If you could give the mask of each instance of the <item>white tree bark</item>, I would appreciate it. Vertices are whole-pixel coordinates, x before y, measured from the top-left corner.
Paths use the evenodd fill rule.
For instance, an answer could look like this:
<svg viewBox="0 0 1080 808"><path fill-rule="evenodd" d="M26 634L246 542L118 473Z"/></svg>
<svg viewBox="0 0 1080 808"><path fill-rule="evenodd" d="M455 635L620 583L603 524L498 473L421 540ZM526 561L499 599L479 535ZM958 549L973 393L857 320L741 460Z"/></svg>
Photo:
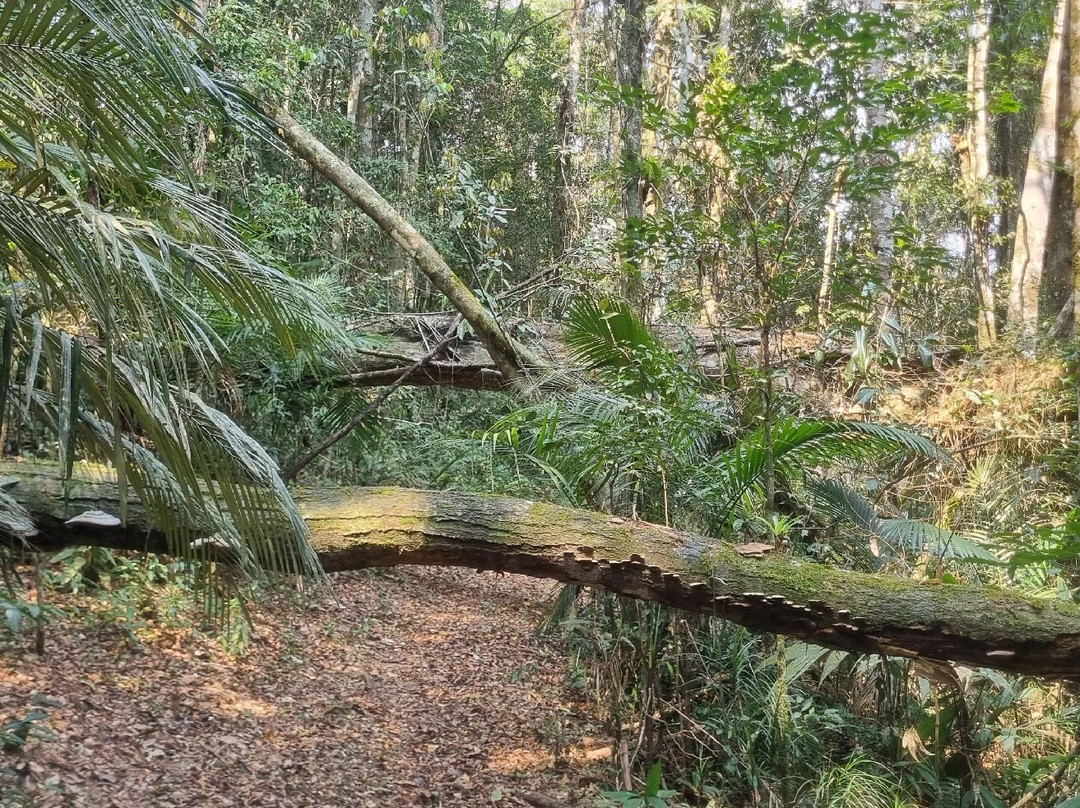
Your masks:
<svg viewBox="0 0 1080 808"><path fill-rule="evenodd" d="M961 177L968 210L970 235L973 252L973 271L977 303L977 339L979 348L987 348L996 341L995 301L990 262L990 218L995 202L990 183L987 76L990 56L992 8L989 0L981 0L975 9L968 50L967 88L969 113L965 137L955 142L961 169Z"/></svg>
<svg viewBox="0 0 1080 808"><path fill-rule="evenodd" d="M823 332L827 329L830 309L832 304L832 290L840 220L840 210L846 173L846 165L842 164L837 169L834 181L833 191L827 206L825 239L822 264L822 276L818 298L818 328Z"/></svg>
<svg viewBox="0 0 1080 808"><path fill-rule="evenodd" d="M1046 263L1047 242L1051 218L1051 203L1055 180L1055 167L1061 160L1059 129L1062 103L1060 81L1066 57L1064 38L1069 16L1069 0L1059 0L1042 81L1040 112L1029 153L1016 230L1011 272L1008 311L1008 328L1022 344L1030 344L1036 336L1039 317L1039 300Z"/></svg>

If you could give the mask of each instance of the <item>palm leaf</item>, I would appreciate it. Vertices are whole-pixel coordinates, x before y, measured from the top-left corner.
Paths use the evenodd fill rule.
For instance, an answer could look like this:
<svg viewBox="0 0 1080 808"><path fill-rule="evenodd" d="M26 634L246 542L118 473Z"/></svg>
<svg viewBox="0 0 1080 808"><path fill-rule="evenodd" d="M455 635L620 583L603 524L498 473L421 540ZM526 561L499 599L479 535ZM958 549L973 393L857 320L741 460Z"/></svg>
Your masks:
<svg viewBox="0 0 1080 808"><path fill-rule="evenodd" d="M804 470L841 463L866 463L885 454L900 452L913 454L940 462L947 459L946 453L930 440L907 430L885 425L846 421L784 419L771 425L770 435L773 458L778 473L798 477ZM710 470L703 475L704 481L701 490L708 507L726 519L745 492L760 485L767 466L766 432L760 427L715 458Z"/></svg>
<svg viewBox="0 0 1080 808"><path fill-rule="evenodd" d="M177 0L137 3L124 0L11 0L0 7L0 151L19 164L34 165L36 153L25 146L36 143L42 122L62 141L78 148L83 166L96 168L98 155L136 175L149 170L151 154L164 159L175 170L185 171L187 159L181 136L187 121L209 101L230 113L253 121L254 115L243 113L247 100L198 66L200 40L191 23L199 14L193 3Z"/></svg>
<svg viewBox="0 0 1080 808"><path fill-rule="evenodd" d="M815 506L841 522L849 523L895 548L902 548L960 560L996 561L995 557L972 536L968 536L918 520L898 518L881 518L870 502L853 489L839 481L830 479L818 480L810 478L806 482L807 489L813 495Z"/></svg>
<svg viewBox="0 0 1080 808"><path fill-rule="evenodd" d="M201 42L192 25L198 9L188 0L135 3L128 0L13 0L0 6L0 161L16 170L0 178L0 259L13 281L6 293L19 316L10 352L4 335L9 390L19 372L19 406L4 408L36 428L42 425L57 437L64 474L80 453L115 463L122 487L129 482L179 553L190 554L194 536L216 534L232 547L242 566L320 575L318 562L307 543L305 527L269 456L234 423L191 392L185 379L193 366L210 373L225 359L226 343L206 313L225 309L238 321L266 326L287 352L333 353L348 344L343 332L306 286L248 256L231 215L192 187L184 140L189 121L221 113L242 126L254 120L246 99L199 67ZM0 499L0 519L15 522L21 515Z"/></svg>
<svg viewBox="0 0 1080 808"><path fill-rule="evenodd" d="M677 358L635 314L625 301L584 298L574 305L569 314L565 341L573 360L585 366L586 370L598 373L606 383L619 385L632 395L669 392L689 381L689 374L680 365Z"/></svg>
<svg viewBox="0 0 1080 808"><path fill-rule="evenodd" d="M141 443L122 433L119 438L125 474L153 522L163 531L173 553L186 558L199 557L192 544L196 538L214 535L229 545L241 566L252 573L262 568L292 575L302 574L323 579L320 564L307 542L307 529L299 512L280 479L273 459L231 420L190 392L175 388L166 391L126 362L114 358L111 368L102 350L86 345L80 351L82 362L67 361L61 395L44 388L32 389L29 408L37 418L59 430L70 412L68 443L73 443L77 432L84 455L107 462L115 460L118 437L113 424L94 413L113 407L123 412L127 429L140 437ZM71 336L45 327L42 342L46 357L73 355ZM0 511L8 521L21 515L0 500ZM77 383L69 379L72 374L79 374Z"/></svg>
<svg viewBox="0 0 1080 808"><path fill-rule="evenodd" d="M971 561L997 561L996 557L978 542L976 538L943 528L918 520L894 518L881 520L883 529L882 536L896 546L902 546L916 551L929 553L936 556Z"/></svg>

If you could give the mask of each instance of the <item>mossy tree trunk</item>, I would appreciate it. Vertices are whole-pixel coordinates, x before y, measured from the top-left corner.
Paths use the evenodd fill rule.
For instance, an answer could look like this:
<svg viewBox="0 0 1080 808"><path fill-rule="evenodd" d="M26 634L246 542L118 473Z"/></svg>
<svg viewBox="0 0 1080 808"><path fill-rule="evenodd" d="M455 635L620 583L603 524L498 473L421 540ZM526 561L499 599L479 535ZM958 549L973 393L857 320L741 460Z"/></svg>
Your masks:
<svg viewBox="0 0 1080 808"><path fill-rule="evenodd" d="M755 629L783 634L836 649L921 657L1033 674L1071 676L1080 670L1080 606L1026 598L1011 592L954 585L927 585L886 576L855 573L788 557L746 558L729 544L693 534L596 513L506 497L399 489L305 489L297 493L315 548L327 572L407 564L463 566L578 583L690 611L722 617ZM0 484L30 512L39 532L29 540L46 551L77 543L162 553L174 550L133 504L127 525L115 527L70 527L66 520L90 508L118 514L117 485L104 472L78 471L64 494L54 466L0 463Z"/></svg>

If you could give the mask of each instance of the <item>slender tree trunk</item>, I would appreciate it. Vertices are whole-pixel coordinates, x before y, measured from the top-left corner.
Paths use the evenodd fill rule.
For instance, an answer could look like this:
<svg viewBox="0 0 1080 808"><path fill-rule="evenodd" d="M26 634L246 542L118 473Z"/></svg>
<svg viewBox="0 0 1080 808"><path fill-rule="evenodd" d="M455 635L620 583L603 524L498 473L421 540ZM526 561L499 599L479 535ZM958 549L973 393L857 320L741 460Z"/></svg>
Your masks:
<svg viewBox="0 0 1080 808"><path fill-rule="evenodd" d="M1064 310L1070 318L1072 311L1072 241L1073 219L1072 212L1073 172L1061 166L1067 163L1068 134L1071 128L1070 105L1072 79L1070 73L1072 13L1070 9L1066 17L1058 89L1060 99L1058 107L1058 146L1062 165L1055 167L1054 186L1051 198L1051 214L1045 264L1040 296L1042 308L1046 316ZM1061 336L1067 336L1070 330L1066 329Z"/></svg>
<svg viewBox="0 0 1080 808"><path fill-rule="evenodd" d="M195 126L195 142L192 159L192 169L194 173L200 180L204 178L208 167L208 157L209 145L212 141L213 135L210 123L200 119ZM206 34L206 19L211 10L213 0L197 0L196 5L195 30L200 34Z"/></svg>
<svg viewBox="0 0 1080 808"><path fill-rule="evenodd" d="M719 18L716 31L716 46L730 52L733 27L734 9L734 0L726 0L722 5L719 14Z"/></svg>
<svg viewBox="0 0 1080 808"><path fill-rule="evenodd" d="M1064 36L1069 16L1069 0L1059 0L1042 81L1039 117L1029 153L1016 230L1011 271L1008 311L1008 328L1023 344L1030 344L1036 336L1039 314L1040 295L1046 263L1046 255L1055 180L1055 167L1060 161L1059 125L1061 101L1060 82L1065 56Z"/></svg>
<svg viewBox="0 0 1080 808"><path fill-rule="evenodd" d="M1070 0L1069 51L1069 72L1070 76L1068 126L1065 136L1066 167L1072 178L1070 213L1072 218L1071 254L1073 338L1076 345L1080 347L1080 181L1076 180L1080 168L1080 73L1080 0ZM1077 391L1080 398L1080 381L1077 381Z"/></svg>
<svg viewBox="0 0 1080 808"><path fill-rule="evenodd" d="M876 312L879 323L878 334L882 336L899 333L894 295L892 271L895 257L894 223L897 205L895 189L891 185L870 196L869 205L869 220L872 244L871 248L877 269L877 282L878 286ZM866 122L871 130L882 129L891 123L891 114L883 107L873 106L866 109ZM870 64L870 78L880 82L886 78L886 64L883 57L875 55ZM884 16L885 12L885 0L863 0L863 12ZM883 166L893 165L897 159L891 151L877 158Z"/></svg>
<svg viewBox="0 0 1080 808"><path fill-rule="evenodd" d="M826 230L822 266L822 276L818 299L818 328L823 332L828 328L828 319L832 303L832 289L838 239L840 216L839 210L847 171L847 165L842 163L837 169L832 193L827 208Z"/></svg>
<svg viewBox="0 0 1080 808"><path fill-rule="evenodd" d="M676 36L675 59L675 82L678 95L676 111L683 112L688 107L690 83L697 72L698 58L694 40L694 31L686 12L687 10L683 2L679 2L676 6Z"/></svg>
<svg viewBox="0 0 1080 808"><path fill-rule="evenodd" d="M981 0L976 8L969 41L967 84L969 115L965 137L954 140L955 149L961 166L961 178L968 210L970 236L972 245L974 282L977 299L977 334L978 346L985 349L996 341L995 303L990 261L990 217L994 202L990 187L987 75L990 55L992 10L989 0Z"/></svg>
<svg viewBox="0 0 1080 808"><path fill-rule="evenodd" d="M415 260L435 288L442 292L472 327L505 378L511 381L519 377L524 366L543 367L545 363L506 334L499 322L452 270L434 247L362 177L330 151L326 146L280 108L265 107L264 111L274 123L283 139L297 156L304 160L333 184L378 224L411 259Z"/></svg>
<svg viewBox="0 0 1080 808"><path fill-rule="evenodd" d="M641 164L643 132L643 111L642 104L644 57L644 20L645 0L623 0L624 15L621 22L617 66L617 79L622 98L620 107L621 129L621 166L623 215L626 222L642 218L643 209Z"/></svg>
<svg viewBox="0 0 1080 808"><path fill-rule="evenodd" d="M370 113L367 96L373 80L374 66L371 40L373 33L374 11L374 0L358 0L357 15L357 26L359 42L359 51L353 66L347 98L347 116L355 128L358 138L357 156L362 160L371 156L373 140L373 119Z"/></svg>
<svg viewBox="0 0 1080 808"><path fill-rule="evenodd" d="M421 99L417 106L417 113L413 119L409 134L408 177L408 198L415 198L422 162L422 155L426 152L434 159L438 158L431 150L431 135L436 112L435 103L428 99ZM444 0L430 0L429 7L431 16L427 30L428 42L424 52L424 63L429 74L438 75L441 69L442 52L444 45L444 23L445 5ZM430 296L430 285L424 272L418 268L414 262L410 262L406 273L410 281L406 302L418 310Z"/></svg>
<svg viewBox="0 0 1080 808"><path fill-rule="evenodd" d="M718 266L719 258L718 254L703 247L697 257L699 292L701 299L701 309L700 322L714 329L723 327L720 321L720 293L722 286L722 276L726 274L726 270ZM715 142L708 138L701 138L698 145L699 159L711 166L712 181L706 185L704 194L699 203L715 222L721 219L726 202L723 192L723 184L719 179L727 169L726 160L717 147ZM723 51L730 51L732 35L734 7L734 0L726 0L721 5L714 43L717 48Z"/></svg>
<svg viewBox="0 0 1080 808"><path fill-rule="evenodd" d="M616 70L616 83L619 57L620 26L618 8L615 2L606 2L602 4L604 43L608 63ZM620 112L621 104L611 104L609 110L609 119L605 142L604 159L613 166L617 164L620 147L621 124Z"/></svg>
<svg viewBox="0 0 1080 808"><path fill-rule="evenodd" d="M1022 177L1018 178L1020 158L1016 154L1014 131L1015 122L1012 115L1000 115L994 122L996 154L993 170L994 177L1001 183L1001 187L1017 187L1022 183ZM996 231L998 237L994 243L995 263L998 272L1003 273L1011 266L1013 251L1013 239L1004 237L1007 234L1015 233L1017 218L1015 206L1002 199L999 203Z"/></svg>
<svg viewBox="0 0 1080 808"><path fill-rule="evenodd" d="M397 176L397 186L396 190L397 204L406 216L410 216L411 198L409 190L413 184L410 177L409 118L416 111L417 104L408 81L409 72L406 57L408 50L403 24L398 20L394 34L396 40L395 45L399 58L396 71L391 78L394 100L392 115L393 125L394 155L400 162L401 168ZM395 305L404 310L410 310L412 268L406 250L396 242L392 247L387 265L388 297L395 296Z"/></svg>
<svg viewBox="0 0 1080 808"><path fill-rule="evenodd" d="M552 255L556 262L562 259L571 245L573 237L573 190L575 178L575 165L574 154L578 135L576 130L577 100L580 82L586 14L586 0L572 0L572 13L568 35L567 61L560 88L559 99L556 121L556 185L553 196L553 214Z"/></svg>

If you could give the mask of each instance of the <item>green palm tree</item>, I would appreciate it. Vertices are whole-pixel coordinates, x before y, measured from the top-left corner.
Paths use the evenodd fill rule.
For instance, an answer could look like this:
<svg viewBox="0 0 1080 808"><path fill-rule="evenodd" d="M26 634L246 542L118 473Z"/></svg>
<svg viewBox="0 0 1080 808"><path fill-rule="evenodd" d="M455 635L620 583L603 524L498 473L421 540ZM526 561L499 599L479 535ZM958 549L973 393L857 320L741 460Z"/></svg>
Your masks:
<svg viewBox="0 0 1080 808"><path fill-rule="evenodd" d="M200 191L191 167L189 141L199 123L219 118L258 134L261 124L246 96L205 69L206 44L198 33L198 11L189 0L9 0L0 6L0 293L3 325L0 347L0 416L11 435L54 437L62 476L68 476L77 457L112 462L124 491L129 484L181 554L197 555L192 539L215 535L249 571L266 567L288 573L322 574L307 540L305 526L269 455L234 423L195 394L192 379L213 379L227 359L223 337L215 331L213 311L265 325L290 353L338 351L345 337L308 288L284 273L250 257L231 214ZM0 529L29 538L34 531L25 514L9 496L0 493Z"/></svg>

